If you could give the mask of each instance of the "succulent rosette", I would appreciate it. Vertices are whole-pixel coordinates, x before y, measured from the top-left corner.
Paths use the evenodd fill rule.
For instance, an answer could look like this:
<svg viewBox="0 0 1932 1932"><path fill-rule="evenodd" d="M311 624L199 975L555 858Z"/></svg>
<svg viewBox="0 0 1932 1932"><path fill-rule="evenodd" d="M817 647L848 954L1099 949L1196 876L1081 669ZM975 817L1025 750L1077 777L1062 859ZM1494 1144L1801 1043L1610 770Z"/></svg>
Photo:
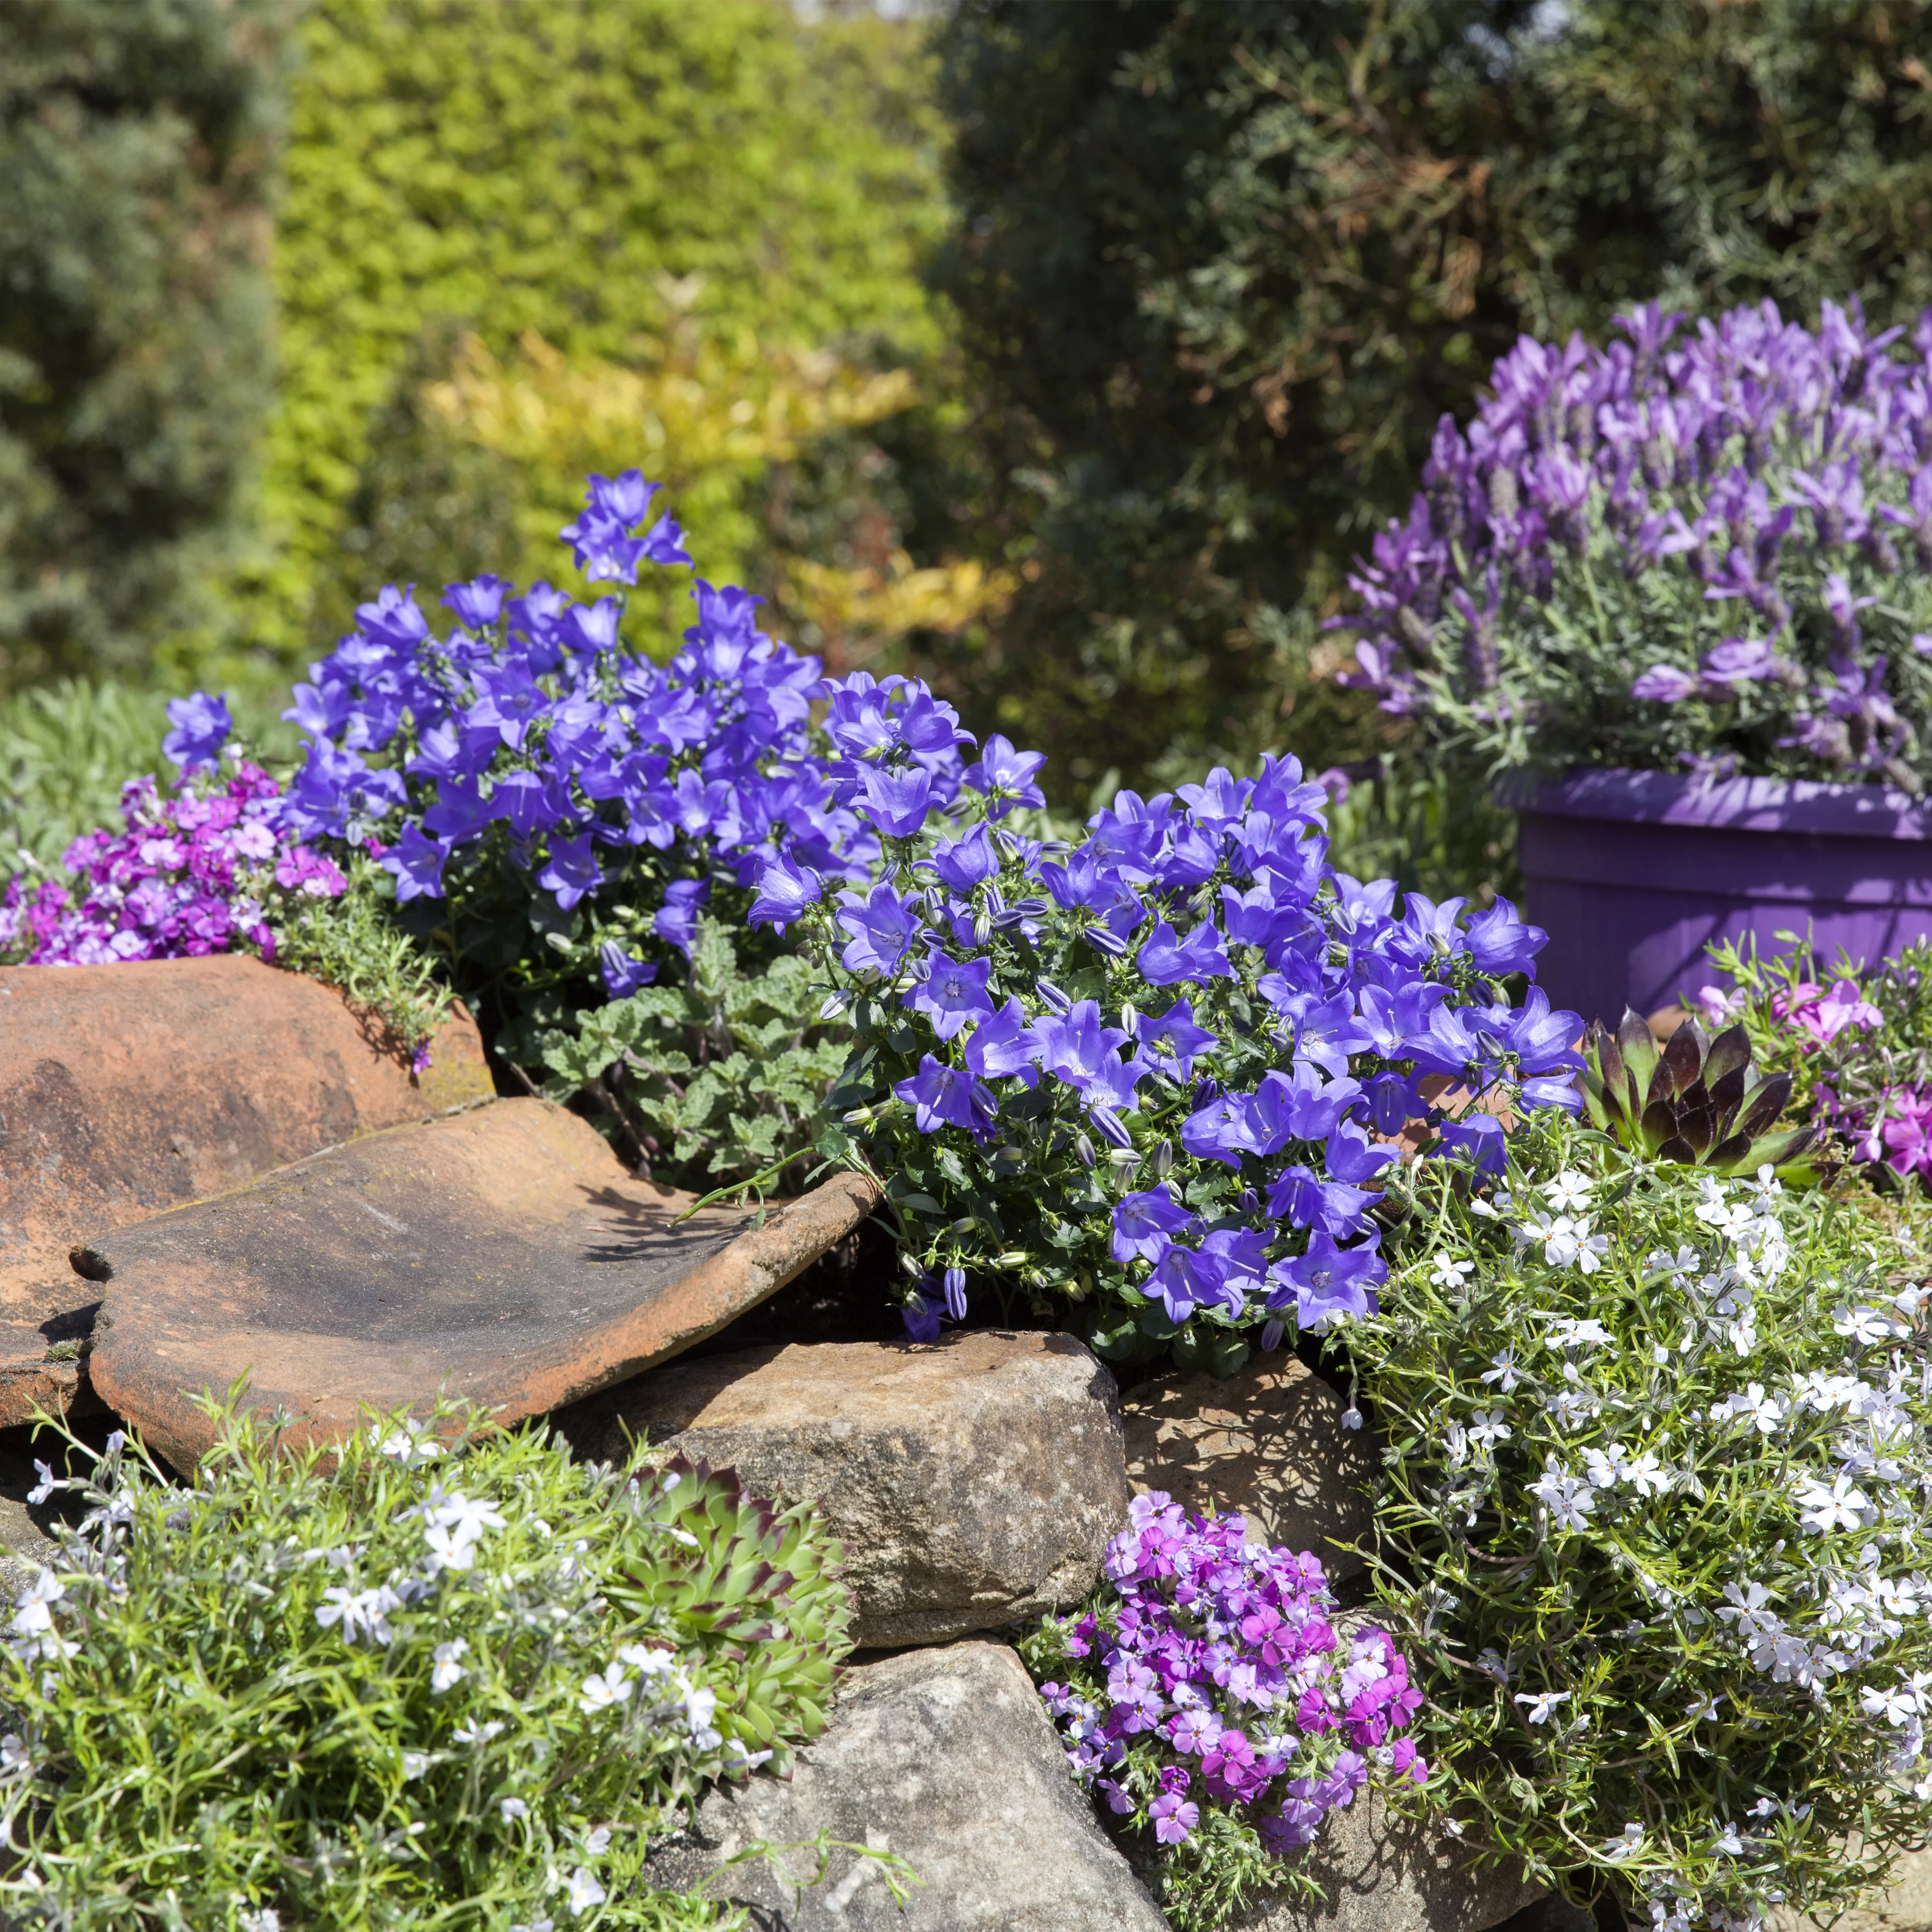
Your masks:
<svg viewBox="0 0 1932 1932"><path fill-rule="evenodd" d="M1690 325L1653 304L1617 319L1624 338L1597 348L1576 335L1560 346L1525 338L1494 367L1492 394L1466 428L1444 417L1407 520L1389 524L1349 580L1361 608L1338 622L1356 633L1355 664L1343 680L1375 692L1384 710L1414 718L1426 742L1490 771L1586 764L1888 783L1918 792L1932 766L1932 312L1913 331L1869 332L1856 305L1825 304L1815 329L1786 320L1769 301Z"/></svg>
<svg viewBox="0 0 1932 1932"><path fill-rule="evenodd" d="M820 1147L876 1172L904 1238L909 1329L928 1337L963 1316L976 1285L1070 1319L1111 1360L1144 1359L1166 1351L1226 1368L1293 1329L1322 1330L1369 1312L1385 1273L1374 1215L1394 1135L1418 1121L1439 1142L1500 1159L1499 1108L1575 1107L1580 1022L1531 986L1520 1004L1508 997L1544 939L1504 901L1480 913L1411 893L1398 916L1392 881L1364 885L1328 866L1321 790L1292 759L1265 758L1254 778L1217 770L1174 796L1120 794L1076 846L1030 831L1041 759L993 736L954 784L958 719L921 684L859 675L827 688L837 795L880 838L883 873L862 893L787 852L765 863L751 919L802 931L857 1039L837 1094L849 1135L828 1132Z"/></svg>
<svg viewBox="0 0 1932 1932"><path fill-rule="evenodd" d="M1249 1889L1284 1882L1314 1892L1306 1875L1277 1862L1313 1841L1329 1811L1350 1804L1369 1783L1425 1784L1429 1771L1407 1730L1422 1700L1402 1656L1382 1630L1337 1618L1322 1564L1312 1555L1248 1540L1243 1517L1192 1515L1158 1491L1134 1499L1128 1527L1108 1544L1104 1581L1090 1607L1042 1622L1022 1646L1077 1780L1150 1838L1162 1905L1178 1927L1219 1922Z"/></svg>

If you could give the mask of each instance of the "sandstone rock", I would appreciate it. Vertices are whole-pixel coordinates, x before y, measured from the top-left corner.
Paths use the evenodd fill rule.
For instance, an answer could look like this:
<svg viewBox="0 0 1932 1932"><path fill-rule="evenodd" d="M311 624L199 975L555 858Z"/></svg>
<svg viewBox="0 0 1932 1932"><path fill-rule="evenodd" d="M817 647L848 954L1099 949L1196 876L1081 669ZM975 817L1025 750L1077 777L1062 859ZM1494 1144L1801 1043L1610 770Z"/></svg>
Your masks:
<svg viewBox="0 0 1932 1932"><path fill-rule="evenodd" d="M1897 1862L1890 1886L1863 1905L1836 1918L1833 1932L1932 1932L1932 1847L1902 1856ZM1817 1932L1828 1922L1826 1917L1805 1919L1792 1912L1778 1912L1768 1921L1772 1932Z"/></svg>
<svg viewBox="0 0 1932 1932"><path fill-rule="evenodd" d="M604 1459L622 1456L632 1436L672 1444L687 1456L734 1466L754 1491L815 1500L844 1547L857 1609L854 1638L862 1646L935 1642L1073 1602L1092 1587L1106 1541L1124 1526L1129 1498L1112 1376L1071 1336L966 1331L931 1345L854 1342L768 1348L683 1364L638 1378L556 1420L581 1454Z"/></svg>
<svg viewBox="0 0 1932 1932"><path fill-rule="evenodd" d="M1336 1546L1366 1537L1372 1519L1365 1490L1378 1466L1374 1442L1342 1426L1343 1399L1292 1356L1256 1359L1225 1381L1203 1374L1164 1378L1142 1385L1122 1400L1128 1476L1136 1492L1160 1489L1190 1509L1243 1514L1254 1537L1317 1554L1335 1580L1362 1570L1362 1559Z"/></svg>
<svg viewBox="0 0 1932 1932"><path fill-rule="evenodd" d="M840 1687L826 1733L805 1753L790 1784L757 1777L735 1790L714 1791L700 1807L694 1832L653 1857L653 1882L683 1890L698 1886L761 1910L754 1921L766 1932L1164 1932L1165 1922L1096 1821L1090 1802L1067 1777L1063 1753L1031 1683L1013 1651L992 1642L974 1642L904 1654L852 1669ZM923 1882L900 1911L875 1866L847 1851L836 1853L821 1883L788 1886L765 1863L749 1862L720 1873L722 1862L755 1840L795 1846L826 1828L833 1838L899 1854ZM816 1860L795 1850L783 1862L799 1879L812 1877Z"/></svg>
<svg viewBox="0 0 1932 1932"><path fill-rule="evenodd" d="M440 1391L487 1406L504 1423L549 1410L677 1353L774 1292L866 1216L877 1198L871 1183L845 1174L760 1216L716 1209L683 1220L691 1197L629 1176L602 1138L583 1120L546 1100L525 1098L357 1139L233 1192L101 1236L86 1245L75 1264L107 1286L90 1366L97 1390L178 1466L192 1464L213 1440L194 1397L249 1374L248 1405L291 1412L293 1441L333 1441L356 1424L361 1406L426 1407Z"/></svg>
<svg viewBox="0 0 1932 1932"><path fill-rule="evenodd" d="M417 1077L327 987L242 955L99 967L0 968L0 1427L25 1421L37 1406L58 1409L75 1397L99 1291L69 1267L69 1250L87 1237L238 1184L350 1137L490 1097L493 1089L475 1025L460 1011L434 1037L431 1069Z"/></svg>
<svg viewBox="0 0 1932 1932"><path fill-rule="evenodd" d="M1242 1932L1484 1932L1540 1900L1544 1892L1516 1870L1475 1867L1437 1826L1392 1816L1379 1795L1371 1790L1329 1816L1309 1854L1308 1870L1324 1889L1324 1902L1315 1905L1279 1894L1259 1904L1238 1922Z"/></svg>

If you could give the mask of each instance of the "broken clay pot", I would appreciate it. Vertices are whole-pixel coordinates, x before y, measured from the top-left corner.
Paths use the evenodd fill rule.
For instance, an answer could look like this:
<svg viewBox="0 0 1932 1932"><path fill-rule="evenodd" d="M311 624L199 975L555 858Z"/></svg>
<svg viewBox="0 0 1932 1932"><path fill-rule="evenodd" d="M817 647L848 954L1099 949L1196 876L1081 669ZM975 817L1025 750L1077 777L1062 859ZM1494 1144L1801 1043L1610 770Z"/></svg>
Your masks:
<svg viewBox="0 0 1932 1932"><path fill-rule="evenodd" d="M248 1377L244 1406L260 1413L286 1409L294 1442L339 1441L364 1409L425 1408L441 1394L482 1406L508 1424L589 1394L678 1354L778 1288L864 1220L877 1201L870 1182L846 1174L757 1216L715 1208L682 1220L690 1196L632 1178L592 1127L551 1102L523 1098L360 1139L286 1168L237 1191L104 1234L84 1247L76 1264L106 1287L90 1366L97 1390L179 1467L194 1463L214 1440L214 1426L195 1400Z"/></svg>

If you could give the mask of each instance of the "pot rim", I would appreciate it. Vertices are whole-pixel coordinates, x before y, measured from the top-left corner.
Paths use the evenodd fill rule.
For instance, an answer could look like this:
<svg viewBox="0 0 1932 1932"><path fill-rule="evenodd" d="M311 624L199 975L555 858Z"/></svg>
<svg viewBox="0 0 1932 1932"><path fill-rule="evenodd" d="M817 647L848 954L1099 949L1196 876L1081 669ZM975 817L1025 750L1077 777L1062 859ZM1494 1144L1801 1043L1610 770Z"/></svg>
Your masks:
<svg viewBox="0 0 1932 1932"><path fill-rule="evenodd" d="M1495 788L1498 803L1525 814L1766 833L1914 841L1932 838L1932 800L1918 799L1891 787L1757 777L1718 778L1666 771L1583 767L1556 777L1526 772L1508 774Z"/></svg>

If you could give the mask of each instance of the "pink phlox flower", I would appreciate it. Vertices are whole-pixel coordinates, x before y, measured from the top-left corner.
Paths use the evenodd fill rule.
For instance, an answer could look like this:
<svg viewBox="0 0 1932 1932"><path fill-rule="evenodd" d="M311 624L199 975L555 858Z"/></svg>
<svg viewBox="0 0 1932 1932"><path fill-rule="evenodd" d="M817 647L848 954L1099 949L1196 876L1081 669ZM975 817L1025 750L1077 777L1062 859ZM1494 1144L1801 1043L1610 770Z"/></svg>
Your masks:
<svg viewBox="0 0 1932 1932"><path fill-rule="evenodd" d="M1839 979L1816 1004L1815 1017L1804 1024L1821 1042L1828 1042L1848 1027L1868 1028L1882 1024L1882 1016L1877 1006L1864 998L1856 980L1847 977Z"/></svg>
<svg viewBox="0 0 1932 1932"><path fill-rule="evenodd" d="M1198 1823L1198 1808L1195 1803L1184 1800L1176 1794L1166 1794L1154 1801L1149 1810L1157 1839L1161 1844L1175 1844L1185 1842Z"/></svg>
<svg viewBox="0 0 1932 1932"><path fill-rule="evenodd" d="M1902 1175L1932 1174L1932 1095L1921 1095L1910 1089L1899 1088L1890 1090L1885 1097L1886 1116L1874 1139L1882 1137L1889 1164Z"/></svg>

